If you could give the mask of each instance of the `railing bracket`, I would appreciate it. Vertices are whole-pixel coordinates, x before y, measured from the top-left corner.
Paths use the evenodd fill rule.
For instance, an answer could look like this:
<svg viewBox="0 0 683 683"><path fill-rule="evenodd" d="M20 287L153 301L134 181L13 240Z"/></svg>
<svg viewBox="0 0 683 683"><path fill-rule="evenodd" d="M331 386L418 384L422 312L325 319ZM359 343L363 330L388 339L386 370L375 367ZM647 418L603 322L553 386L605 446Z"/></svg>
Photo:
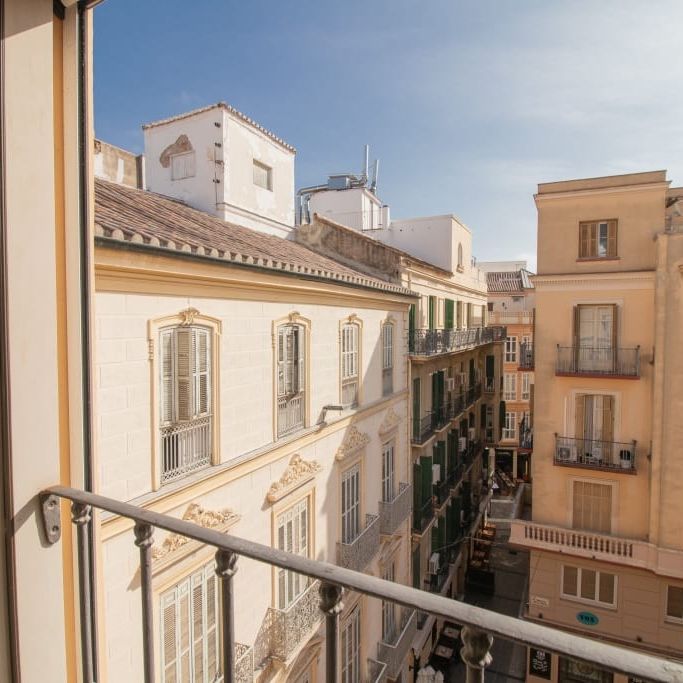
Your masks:
<svg viewBox="0 0 683 683"><path fill-rule="evenodd" d="M51 545L55 544L61 537L61 514L59 497L53 494L43 495L40 496L43 528L47 542Z"/></svg>

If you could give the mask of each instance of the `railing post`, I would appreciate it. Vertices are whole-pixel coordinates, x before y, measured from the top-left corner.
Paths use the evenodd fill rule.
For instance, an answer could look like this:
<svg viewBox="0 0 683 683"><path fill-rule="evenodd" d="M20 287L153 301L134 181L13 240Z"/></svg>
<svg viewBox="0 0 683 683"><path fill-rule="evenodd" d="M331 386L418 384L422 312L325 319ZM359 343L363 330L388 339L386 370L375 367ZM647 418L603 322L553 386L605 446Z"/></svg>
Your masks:
<svg viewBox="0 0 683 683"><path fill-rule="evenodd" d="M461 637L463 644L460 652L461 658L466 666L466 683L484 683L484 678L485 668L491 663L492 659L490 652L493 641L493 637L487 633L474 627L464 626L461 632Z"/></svg>
<svg viewBox="0 0 683 683"><path fill-rule="evenodd" d="M234 620L233 587L233 578L236 572L237 555L231 551L218 549L215 555L216 567L215 571L221 582L221 606L223 661L223 681L233 681L235 668L235 643Z"/></svg>
<svg viewBox="0 0 683 683"><path fill-rule="evenodd" d="M343 589L338 585L322 582L319 589L320 597L320 608L325 615L326 625L326 683L337 683L339 676L338 648L339 632L339 620L343 607L342 599Z"/></svg>
<svg viewBox="0 0 683 683"><path fill-rule="evenodd" d="M152 589L152 571L151 566L152 562L153 526L146 524L137 521L134 528L135 544L140 550L140 569L142 604L142 614L144 673L144 683L154 683L154 643L153 620Z"/></svg>
<svg viewBox="0 0 683 683"><path fill-rule="evenodd" d="M79 599L80 614L81 648L82 672L84 683L93 683L94 677L93 646L93 639L91 619L91 602L92 598L89 568L90 564L88 534L89 524L91 520L91 506L74 502L71 507L72 513L72 520L77 529L78 566L80 601Z"/></svg>

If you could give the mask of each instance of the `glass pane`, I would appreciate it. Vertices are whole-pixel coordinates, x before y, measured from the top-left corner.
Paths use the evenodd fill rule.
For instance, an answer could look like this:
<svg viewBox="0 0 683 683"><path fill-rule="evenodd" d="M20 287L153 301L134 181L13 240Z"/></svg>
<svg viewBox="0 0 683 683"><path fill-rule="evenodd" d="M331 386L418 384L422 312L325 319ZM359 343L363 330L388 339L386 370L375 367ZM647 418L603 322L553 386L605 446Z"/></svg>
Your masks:
<svg viewBox="0 0 683 683"><path fill-rule="evenodd" d="M683 619L683 587L672 586L669 584L667 592L667 616L679 619Z"/></svg>
<svg viewBox="0 0 683 683"><path fill-rule="evenodd" d="M581 574L581 597L587 599L594 600L596 597L596 572L592 570L582 569Z"/></svg>
<svg viewBox="0 0 683 683"><path fill-rule="evenodd" d="M615 576L608 573L600 573L599 580L599 601L609 604L614 604L614 592Z"/></svg>
<svg viewBox="0 0 683 683"><path fill-rule="evenodd" d="M577 594L577 584L578 572L576 567L568 566L564 566L563 571L563 593L567 595L576 596Z"/></svg>

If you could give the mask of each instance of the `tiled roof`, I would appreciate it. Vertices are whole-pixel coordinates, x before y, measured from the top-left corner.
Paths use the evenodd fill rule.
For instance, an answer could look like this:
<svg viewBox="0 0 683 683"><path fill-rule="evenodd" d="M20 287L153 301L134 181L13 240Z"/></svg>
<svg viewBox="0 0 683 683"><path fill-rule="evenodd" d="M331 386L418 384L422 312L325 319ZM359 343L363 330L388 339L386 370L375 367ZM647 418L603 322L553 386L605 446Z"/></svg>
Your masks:
<svg viewBox="0 0 683 683"><path fill-rule="evenodd" d="M523 293L525 289L529 289L534 288L530 278L531 273L524 269L516 271L509 271L487 272L486 275L488 293L497 293L518 292Z"/></svg>
<svg viewBox="0 0 683 683"><path fill-rule="evenodd" d="M317 253L298 243L226 222L214 216L192 208L183 203L158 194L129 187L95 178L95 233L99 243L122 241L138 245L167 250L172 254L178 252L217 261L269 269L283 273L333 281L338 284L350 284L414 297L409 290L376 277L371 276Z"/></svg>
<svg viewBox="0 0 683 683"><path fill-rule="evenodd" d="M217 108L223 109L262 133L289 151L296 153L296 149L277 135L246 115L225 102L220 102L213 104L170 117L145 124L142 125L142 130L162 125L186 118Z"/></svg>

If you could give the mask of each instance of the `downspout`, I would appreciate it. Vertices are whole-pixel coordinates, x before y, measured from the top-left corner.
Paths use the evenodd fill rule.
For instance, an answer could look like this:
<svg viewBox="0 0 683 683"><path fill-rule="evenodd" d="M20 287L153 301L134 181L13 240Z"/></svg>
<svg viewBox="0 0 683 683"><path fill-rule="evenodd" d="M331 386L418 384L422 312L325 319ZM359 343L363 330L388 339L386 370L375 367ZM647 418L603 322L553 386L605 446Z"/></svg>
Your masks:
<svg viewBox="0 0 683 683"><path fill-rule="evenodd" d="M310 205L309 207L310 196L315 193L329 189L328 185L316 185L318 186L313 186L302 188L297 191L297 195L296 208L298 215L297 225L302 225L310 222Z"/></svg>

